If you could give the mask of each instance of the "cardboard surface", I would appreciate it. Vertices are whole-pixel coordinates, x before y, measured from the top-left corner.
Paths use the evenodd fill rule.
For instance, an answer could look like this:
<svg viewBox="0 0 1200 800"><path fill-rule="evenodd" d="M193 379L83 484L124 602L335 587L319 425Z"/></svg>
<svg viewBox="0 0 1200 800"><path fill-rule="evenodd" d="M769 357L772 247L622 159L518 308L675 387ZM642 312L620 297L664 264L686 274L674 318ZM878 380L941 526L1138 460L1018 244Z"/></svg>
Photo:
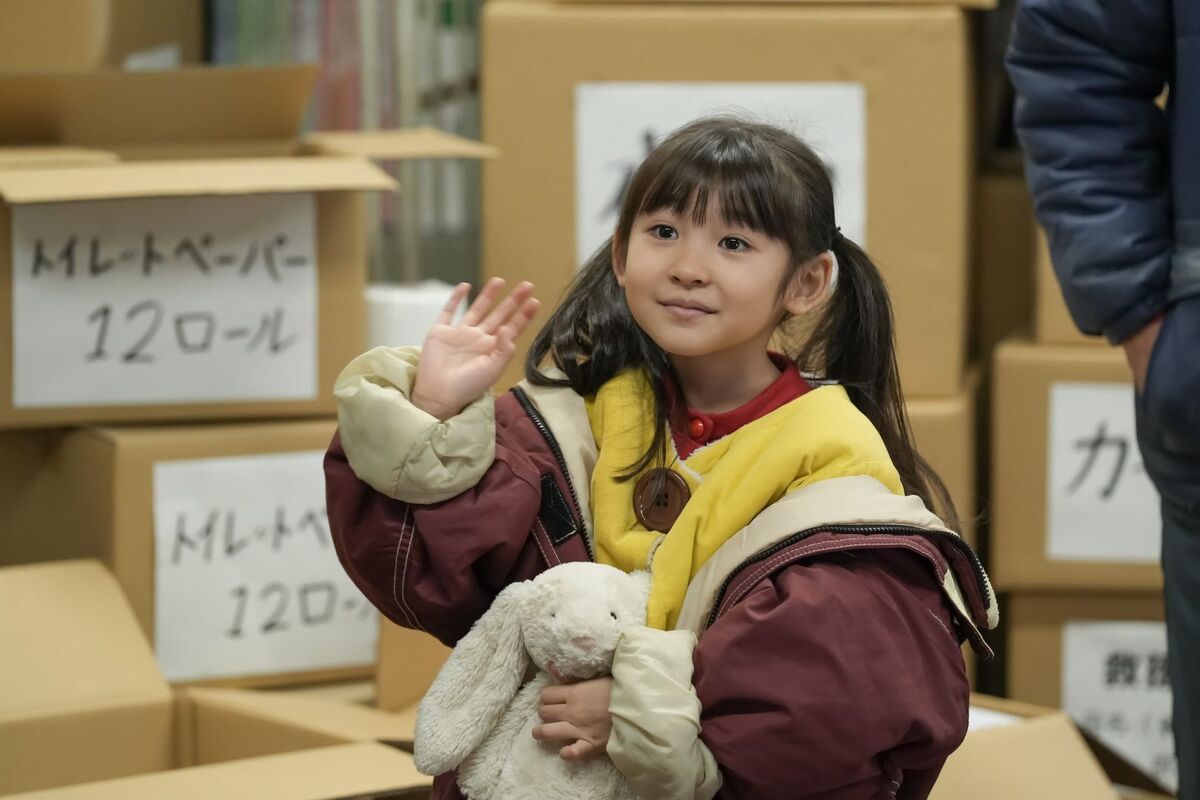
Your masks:
<svg viewBox="0 0 1200 800"><path fill-rule="evenodd" d="M0 794L168 769L172 760L172 704L170 692L115 580L100 564L90 561L70 561L0 569L0 640L5 644L0 664Z"/></svg>
<svg viewBox="0 0 1200 800"><path fill-rule="evenodd" d="M10 204L80 201L143 197L169 197L203 195L231 195L294 192L365 191L384 191L396 189L396 183L380 170L362 159L329 157L305 157L280 159L245 159L190 161L173 161L52 169L11 170L0 173L0 196Z"/></svg>
<svg viewBox="0 0 1200 800"><path fill-rule="evenodd" d="M64 70L0 75L0 141L15 143L52 143L100 147L123 155L150 147L155 158L169 157L170 147L187 147L190 156L198 156L209 146L229 156L244 154L228 151L239 146L262 148L265 142L275 142L281 154L287 152L299 130L315 82L316 68L310 65L266 67L195 67L155 72L95 71Z"/></svg>
<svg viewBox="0 0 1200 800"><path fill-rule="evenodd" d="M199 62L203 54L203 8L197 0L1 0L0 17L5 22L0 28L0 70L73 69L94 69L104 67L121 67L129 55L164 47L172 47L181 63Z"/></svg>
<svg viewBox="0 0 1200 800"><path fill-rule="evenodd" d="M429 634L397 626L385 618L381 618L379 645L379 656L376 669L377 705L386 711L412 713L415 720L415 709L451 651Z"/></svg>
<svg viewBox="0 0 1200 800"><path fill-rule="evenodd" d="M179 691L179 702L191 706L180 718L188 720L187 729L179 739L186 744L179 754L178 766L193 766L355 742L378 741L411 743L416 714L397 714L353 704L309 697L291 692L205 688L189 688Z"/></svg>
<svg viewBox="0 0 1200 800"><path fill-rule="evenodd" d="M410 756L382 744L364 743L336 746L126 778L16 795L13 800L155 800L168 797L177 800L209 800L215 797L237 798L252 797L262 800L332 800L336 798L367 800L374 798L423 798L428 796L429 779L417 772Z"/></svg>
<svg viewBox="0 0 1200 800"><path fill-rule="evenodd" d="M1058 708L1062 699L1062 629L1067 620L1163 621L1164 617L1162 597L1158 593L1140 595L1092 593L1055 594L1018 592L1008 597L1005 612L1009 628L1008 651L1008 694L1015 699Z"/></svg>
<svg viewBox="0 0 1200 800"><path fill-rule="evenodd" d="M1052 263L1046 237L1041 228L1034 226L1035 243L1036 322L1035 327L1036 338L1039 343L1054 344L1110 346L1103 336L1086 336L1078 330L1066 306Z"/></svg>
<svg viewBox="0 0 1200 800"><path fill-rule="evenodd" d="M328 155L356 156L376 160L439 158L491 159L499 155L497 148L429 127L418 127L406 129L382 131L338 131L316 132L304 135L300 141L300 152Z"/></svg>
<svg viewBox="0 0 1200 800"><path fill-rule="evenodd" d="M907 407L913 435L918 451L932 466L944 483L956 508L962 527L961 534L974 547L977 543L975 515L979 506L977 486L976 433L976 410L978 405L982 370L976 366L968 370L963 388L955 394L944 398L914 398L908 400Z"/></svg>
<svg viewBox="0 0 1200 800"><path fill-rule="evenodd" d="M979 800L1010 800L1015 797L1035 800L1060 800L1064 798L1087 798L1091 800L1116 800L1117 795L1075 725L1061 711L972 694L972 706L1012 715L1014 723L970 731L961 746L948 759L930 795L931 800L957 800L970 797Z"/></svg>
<svg viewBox="0 0 1200 800"><path fill-rule="evenodd" d="M887 278L898 321L898 346L903 385L910 395L948 396L960 390L965 363L971 131L968 24L962 10L946 6L741 6L486 3L483 13L483 137L504 155L484 167L484 275L532 280L544 308L530 329L539 328L573 276L576 258L574 91L579 82L620 81L735 82L855 82L864 85L866 102L866 203L867 249ZM518 380L520 357L500 382L506 386ZM523 351L532 339L531 331L517 345Z"/></svg>
<svg viewBox="0 0 1200 800"><path fill-rule="evenodd" d="M1051 560L1046 554L1049 389L1056 383L1130 385L1131 379L1123 354L1117 349L1054 345L1035 345L1023 340L1010 340L997 348L994 365L992 448L992 497L991 576L998 589L1095 589L1109 591L1146 591L1162 588L1161 572L1157 563ZM1126 442L1131 460L1136 458L1136 442Z"/></svg>
<svg viewBox="0 0 1200 800"><path fill-rule="evenodd" d="M970 327L970 351L973 356L987 358L1004 337L1029 327L1033 317L1034 301L1034 225L1031 201L1022 174L995 172L978 175L974 190L974 235L972 245L972 271Z"/></svg>
<svg viewBox="0 0 1200 800"><path fill-rule="evenodd" d="M97 554L110 567L127 596L143 635L152 640L155 628L154 463L164 461L256 455L326 449L336 424L332 419L302 421L182 426L78 429L65 434L35 485L42 498L71 496L72 503L57 502L43 507L41 533L65 542L58 547ZM351 667L289 673L223 678L217 683L239 686L302 682L367 675L371 668ZM45 549L34 546L32 556L43 554Z"/></svg>
<svg viewBox="0 0 1200 800"><path fill-rule="evenodd" d="M111 164L118 161L117 155L109 152L79 147L64 146L60 147L49 146L43 147L0 147L0 169L26 169L48 167L61 167L106 164Z"/></svg>

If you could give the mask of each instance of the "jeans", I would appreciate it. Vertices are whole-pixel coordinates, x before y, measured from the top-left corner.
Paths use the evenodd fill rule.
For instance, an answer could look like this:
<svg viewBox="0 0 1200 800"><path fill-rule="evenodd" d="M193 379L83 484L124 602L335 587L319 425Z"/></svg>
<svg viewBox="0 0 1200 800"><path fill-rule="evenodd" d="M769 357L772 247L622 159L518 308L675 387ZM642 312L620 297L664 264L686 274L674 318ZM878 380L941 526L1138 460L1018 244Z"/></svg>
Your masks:
<svg viewBox="0 0 1200 800"><path fill-rule="evenodd" d="M1162 430L1149 418L1139 394L1136 405L1138 438L1146 469L1161 496L1163 525L1162 562L1164 577L1169 679L1172 688L1174 733L1179 770L1179 800L1200 800L1200 453Z"/></svg>

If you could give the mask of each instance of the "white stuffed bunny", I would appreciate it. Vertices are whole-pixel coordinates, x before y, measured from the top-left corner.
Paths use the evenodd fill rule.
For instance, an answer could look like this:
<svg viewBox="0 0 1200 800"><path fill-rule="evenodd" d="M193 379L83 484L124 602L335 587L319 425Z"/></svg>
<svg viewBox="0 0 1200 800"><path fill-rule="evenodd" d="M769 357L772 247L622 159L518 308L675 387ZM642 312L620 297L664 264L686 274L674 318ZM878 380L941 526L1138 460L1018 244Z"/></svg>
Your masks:
<svg viewBox="0 0 1200 800"><path fill-rule="evenodd" d="M572 562L553 567L533 579L507 586L452 652L420 704L415 729L414 753L416 766L423 774L436 775L458 768L458 786L470 800L608 800L637 798L607 756L565 762L559 755L560 743L536 741L531 730L541 722L538 711L541 689L556 682L547 668L550 664L561 677L585 679L608 674L621 630L644 623L650 576L645 572L627 574L614 567L587 562ZM532 679L526 682L531 666L538 668Z"/></svg>

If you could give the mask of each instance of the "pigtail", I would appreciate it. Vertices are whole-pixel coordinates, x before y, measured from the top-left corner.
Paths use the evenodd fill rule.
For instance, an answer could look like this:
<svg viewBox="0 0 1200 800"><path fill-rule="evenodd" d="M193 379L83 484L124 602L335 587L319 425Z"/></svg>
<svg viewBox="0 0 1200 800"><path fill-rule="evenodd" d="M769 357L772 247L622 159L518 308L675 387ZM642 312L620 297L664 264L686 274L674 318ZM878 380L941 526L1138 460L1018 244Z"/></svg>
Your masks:
<svg viewBox="0 0 1200 800"><path fill-rule="evenodd" d="M824 377L842 384L855 405L879 431L906 490L919 496L928 507L937 511L949 528L959 531L960 525L953 502L939 476L918 452L913 441L902 393L894 346L894 316L885 283L877 267L860 247L836 231L830 247L837 259L839 272L837 287L801 352L798 362L808 365L821 364Z"/></svg>
<svg viewBox="0 0 1200 800"><path fill-rule="evenodd" d="M527 380L533 385L569 387L582 396L593 395L609 380L627 369L643 367L654 395L655 433L651 447L619 477L624 480L634 477L653 464L664 467L669 406L667 382L677 383L667 355L637 326L630 312L624 291L616 280L612 259L612 239L597 250L575 277L554 312L535 338L526 358L525 373ZM541 370L547 359L565 373L566 378L552 378Z"/></svg>

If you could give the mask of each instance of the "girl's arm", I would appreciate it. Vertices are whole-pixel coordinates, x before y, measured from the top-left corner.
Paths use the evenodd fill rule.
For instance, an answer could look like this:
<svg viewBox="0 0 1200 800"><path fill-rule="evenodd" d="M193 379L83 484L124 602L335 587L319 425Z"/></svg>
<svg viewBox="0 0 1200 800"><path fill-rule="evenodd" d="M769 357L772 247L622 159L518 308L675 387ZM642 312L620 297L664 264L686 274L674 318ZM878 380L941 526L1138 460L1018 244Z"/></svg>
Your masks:
<svg viewBox="0 0 1200 800"><path fill-rule="evenodd" d="M893 795L908 800L926 797L944 762L966 734L969 689L960 646L948 611L928 565L899 550L854 553L793 565L765 580L706 631L695 653L695 686L703 707L703 739L719 763L725 783L721 798L798 797L834 800Z"/></svg>
<svg viewBox="0 0 1200 800"><path fill-rule="evenodd" d="M359 588L393 623L430 632L448 645L458 641L506 584L533 577L551 564L588 557L579 533L562 530L561 509L570 505L557 502L555 521L543 523L544 504L571 495L551 450L513 395L481 397L443 422L413 407L410 397L419 355L415 349L379 348L355 360L338 381L339 429L326 456L327 507L332 537L341 563Z"/></svg>

